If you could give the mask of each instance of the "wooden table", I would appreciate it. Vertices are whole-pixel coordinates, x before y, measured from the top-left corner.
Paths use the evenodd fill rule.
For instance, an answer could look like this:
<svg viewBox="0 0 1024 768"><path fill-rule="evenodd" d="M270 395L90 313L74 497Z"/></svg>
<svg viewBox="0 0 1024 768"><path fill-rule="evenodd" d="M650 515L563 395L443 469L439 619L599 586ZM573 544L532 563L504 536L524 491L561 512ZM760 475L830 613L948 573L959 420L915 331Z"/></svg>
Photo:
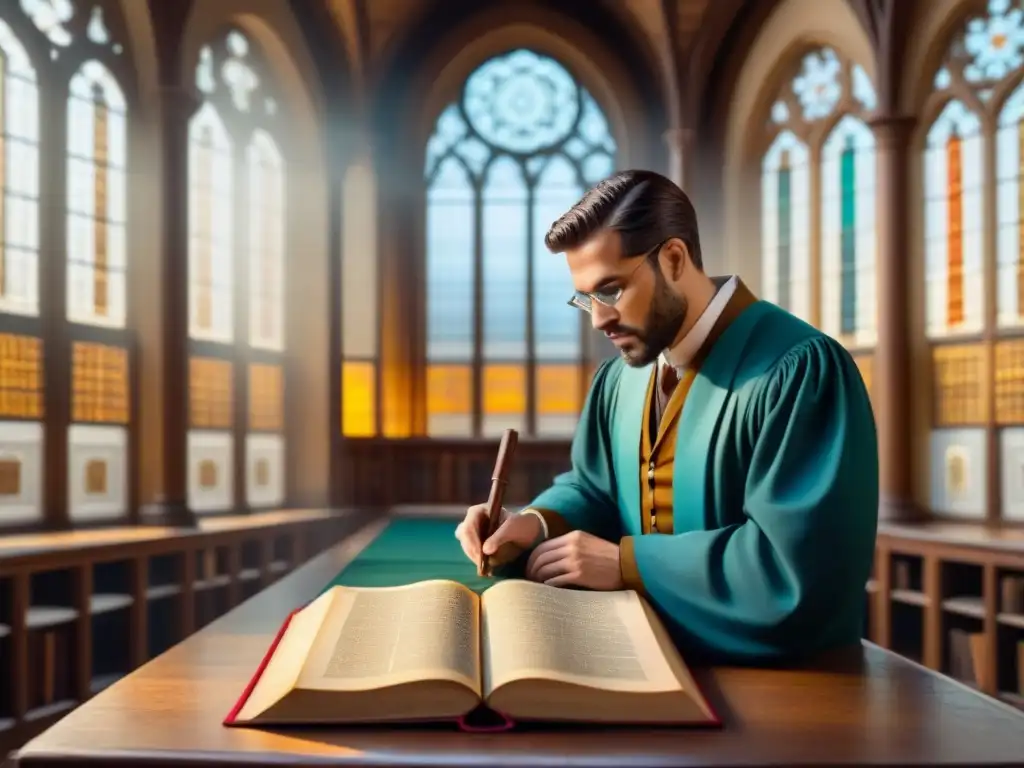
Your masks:
<svg viewBox="0 0 1024 768"><path fill-rule="evenodd" d="M570 730L483 735L421 730L297 730L276 732L225 728L220 723L256 667L283 618L294 607L312 597L376 535L383 522L365 528L99 694L11 756L18 766L161 765L236 765L481 766L514 765L636 766L899 765L1024 765L1024 714L869 643L842 661L823 661L800 670L713 669L695 672L726 724L722 730Z"/></svg>

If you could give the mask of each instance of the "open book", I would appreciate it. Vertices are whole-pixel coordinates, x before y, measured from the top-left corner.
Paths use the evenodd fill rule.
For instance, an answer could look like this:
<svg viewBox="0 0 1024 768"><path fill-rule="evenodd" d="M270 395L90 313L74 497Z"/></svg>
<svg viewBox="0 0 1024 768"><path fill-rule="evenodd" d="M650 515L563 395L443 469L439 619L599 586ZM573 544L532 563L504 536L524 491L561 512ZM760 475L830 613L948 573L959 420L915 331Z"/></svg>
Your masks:
<svg viewBox="0 0 1024 768"><path fill-rule="evenodd" d="M229 725L335 724L458 720L483 707L514 721L540 720L614 723L719 725L719 720L698 688L654 611L634 591L594 592L562 589L522 580L499 581L480 596L455 581L432 580L399 587L377 588L333 587L290 617L245 693L224 723Z"/></svg>

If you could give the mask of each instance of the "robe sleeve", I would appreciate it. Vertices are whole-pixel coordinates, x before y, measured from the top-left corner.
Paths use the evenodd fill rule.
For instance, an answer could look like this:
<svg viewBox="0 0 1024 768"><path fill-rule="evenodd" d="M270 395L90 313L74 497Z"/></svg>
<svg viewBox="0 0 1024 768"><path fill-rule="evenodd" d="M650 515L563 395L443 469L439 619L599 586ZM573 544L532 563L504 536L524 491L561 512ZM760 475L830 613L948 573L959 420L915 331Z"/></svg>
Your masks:
<svg viewBox="0 0 1024 768"><path fill-rule="evenodd" d="M634 584L659 610L682 646L696 653L742 661L779 660L861 641L865 585L873 561L879 499L877 442L874 417L863 381L850 355L836 342L827 336L814 336L793 346L770 369L751 384L750 397L737 423L739 433L719 437L730 442L723 450L747 456L742 510L719 512L724 518L744 521L720 529L624 538L620 544L621 557L632 560L641 583Z"/></svg>
<svg viewBox="0 0 1024 768"><path fill-rule="evenodd" d="M614 376L615 365L622 365L616 357L603 362L596 370L573 437L570 455L572 469L555 477L551 487L541 493L528 507L542 515L548 530L548 538L554 538L576 529L613 541L618 541L621 534L621 526L617 507L610 434L611 412L609 403L616 380Z"/></svg>

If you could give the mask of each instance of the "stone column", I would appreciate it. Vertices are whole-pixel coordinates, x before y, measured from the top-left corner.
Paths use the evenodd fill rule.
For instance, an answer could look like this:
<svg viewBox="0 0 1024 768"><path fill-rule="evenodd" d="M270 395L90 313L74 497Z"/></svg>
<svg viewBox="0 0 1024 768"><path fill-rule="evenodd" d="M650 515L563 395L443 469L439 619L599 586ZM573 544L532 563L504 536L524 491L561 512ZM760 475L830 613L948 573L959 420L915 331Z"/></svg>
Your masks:
<svg viewBox="0 0 1024 768"><path fill-rule="evenodd" d="M198 100L190 90L175 86L166 86L161 90L162 140L161 168L164 229L164 242L159 254L163 299L162 334L163 375L162 407L163 411L163 493L150 503L142 506L141 517L143 523L184 526L195 525L195 517L187 506L187 437L189 421L188 283L188 131L190 118L198 107Z"/></svg>
<svg viewBox="0 0 1024 768"><path fill-rule="evenodd" d="M666 131L662 137L665 142L669 152L668 177L685 191L688 187L689 175L692 170L691 165L688 161L688 156L691 148L693 137L693 131L689 129L676 127Z"/></svg>
<svg viewBox="0 0 1024 768"><path fill-rule="evenodd" d="M877 172L876 185L877 247L877 278L878 333L873 380L879 447L880 477L880 520L903 522L920 517L913 501L911 389L908 248L906 223L908 219L908 155L909 139L914 122L912 118L885 116L871 122L876 141Z"/></svg>

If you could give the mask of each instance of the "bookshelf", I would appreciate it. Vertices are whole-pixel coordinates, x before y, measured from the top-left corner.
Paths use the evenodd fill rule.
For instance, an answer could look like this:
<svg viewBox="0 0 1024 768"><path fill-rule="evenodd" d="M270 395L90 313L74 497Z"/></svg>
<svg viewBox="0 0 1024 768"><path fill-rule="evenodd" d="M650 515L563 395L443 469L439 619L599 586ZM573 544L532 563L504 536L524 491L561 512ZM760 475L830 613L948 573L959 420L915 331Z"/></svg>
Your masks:
<svg viewBox="0 0 1024 768"><path fill-rule="evenodd" d="M914 525L879 525L873 574L867 585L868 638L876 644L906 656L1024 711L1024 530L997 528L981 524L930 522Z"/></svg>
<svg viewBox="0 0 1024 768"><path fill-rule="evenodd" d="M220 616L364 525L372 513L353 510L282 510L207 517L194 529L173 529L146 526L0 536L0 681L0 757L21 744L72 709Z"/></svg>

